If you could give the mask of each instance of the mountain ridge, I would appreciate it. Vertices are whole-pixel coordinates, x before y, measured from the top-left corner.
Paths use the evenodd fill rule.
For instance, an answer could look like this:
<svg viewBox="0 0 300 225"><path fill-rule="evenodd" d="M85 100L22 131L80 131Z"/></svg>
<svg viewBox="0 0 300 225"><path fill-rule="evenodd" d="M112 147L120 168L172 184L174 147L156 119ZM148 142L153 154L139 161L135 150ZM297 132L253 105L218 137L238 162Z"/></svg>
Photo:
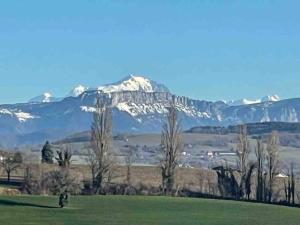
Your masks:
<svg viewBox="0 0 300 225"><path fill-rule="evenodd" d="M276 102L281 100L279 96L276 94L272 95L267 95L259 99L254 100L244 99L237 100L225 101L225 103L231 106L246 105L256 104L266 102Z"/></svg>
<svg viewBox="0 0 300 225"><path fill-rule="evenodd" d="M7 137L0 139L0 144L5 145L15 145L14 141L6 141L13 140L17 137L27 136L29 140L25 140L28 144L32 138L32 143L42 142L46 139L52 140L70 134L83 131L90 129L90 125L92 120L92 114L94 110L95 98L98 97L106 104L112 108L113 116L113 129L115 133L122 132L160 132L169 105L171 101L175 102L183 129L187 129L197 126L225 126L257 122L300 122L300 98L277 101L271 101L247 105L232 106L220 101L215 102L203 100L192 99L188 97L173 94L163 85L152 83L149 79L145 79L141 85L137 84L135 77L131 77L127 80L118 82L120 86L116 88L116 84L111 84L107 90L118 90L116 91L106 91L95 89L88 89L77 96L66 97L60 101L50 102L11 104L0 105L0 135ZM21 140L19 144L25 144Z"/></svg>

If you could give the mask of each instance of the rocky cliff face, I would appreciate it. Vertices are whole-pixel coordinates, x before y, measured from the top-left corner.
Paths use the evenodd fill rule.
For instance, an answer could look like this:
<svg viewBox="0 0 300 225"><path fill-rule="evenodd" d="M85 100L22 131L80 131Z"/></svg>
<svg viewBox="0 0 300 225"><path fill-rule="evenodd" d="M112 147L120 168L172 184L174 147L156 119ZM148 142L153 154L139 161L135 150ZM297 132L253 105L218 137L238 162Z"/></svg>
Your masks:
<svg viewBox="0 0 300 225"><path fill-rule="evenodd" d="M292 99L273 102L264 102L256 104L231 106L223 102L213 102L191 99L187 97L176 96L167 91L161 92L157 91L144 91L139 89L131 91L125 90L111 92L100 90L89 90L76 97L68 97L56 102L34 103L30 103L6 105L0 105L0 143L3 145L9 145L28 144L42 142L46 139L54 140L76 132L84 131L90 129L92 115L94 108L95 98L98 96L108 105L112 107L113 115L113 127L115 133L122 132L160 132L163 121L169 105L171 101L175 101L184 130L192 127L205 125L224 126L245 123L277 121L286 122L298 122L300 119L300 99ZM116 84L112 86L116 89ZM151 89L147 86L147 90Z"/></svg>
<svg viewBox="0 0 300 225"><path fill-rule="evenodd" d="M86 112L93 112L93 108L94 100L97 96L101 98L103 102L111 106L116 114L124 114L129 117L134 121L136 126L131 127L127 127L127 130L138 131L159 131L166 112L171 102L175 102L182 119L182 125L186 128L194 123L199 124L203 123L206 124L218 124L220 121L220 116L225 108L229 106L222 102L214 102L202 101L174 95L168 92L151 92L129 91L124 91L122 92L107 93L99 92L88 92L81 96L82 103L87 105L82 105L81 109ZM144 124L149 124L149 128ZM118 118L114 119L118 121ZM122 122L126 124L126 121ZM117 131L118 127L116 127Z"/></svg>

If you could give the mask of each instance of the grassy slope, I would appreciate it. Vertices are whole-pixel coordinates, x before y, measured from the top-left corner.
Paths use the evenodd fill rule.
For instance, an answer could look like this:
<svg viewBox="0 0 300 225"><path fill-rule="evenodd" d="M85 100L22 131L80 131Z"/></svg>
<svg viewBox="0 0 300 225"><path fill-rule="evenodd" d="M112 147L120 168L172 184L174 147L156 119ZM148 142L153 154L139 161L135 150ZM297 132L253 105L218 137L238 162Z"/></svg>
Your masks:
<svg viewBox="0 0 300 225"><path fill-rule="evenodd" d="M25 196L20 197L0 197L0 225L28 225L36 225L100 225L107 224L111 225L115 224L124 225L142 225L146 224L157 225L177 224L180 225L195 224L199 225L203 224L216 225L283 225L295 225L300 223L300 209L268 205L228 201L199 199L183 198L146 197L105 196L71 197L71 204L65 209L56 208L57 202L57 197L51 197Z"/></svg>

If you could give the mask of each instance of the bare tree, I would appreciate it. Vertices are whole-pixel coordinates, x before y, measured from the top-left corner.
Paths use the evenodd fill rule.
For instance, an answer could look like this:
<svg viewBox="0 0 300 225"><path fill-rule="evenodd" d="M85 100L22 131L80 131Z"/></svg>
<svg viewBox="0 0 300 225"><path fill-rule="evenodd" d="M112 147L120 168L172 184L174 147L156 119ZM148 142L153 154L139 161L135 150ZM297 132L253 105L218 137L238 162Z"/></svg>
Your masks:
<svg viewBox="0 0 300 225"><path fill-rule="evenodd" d="M233 198L238 199L240 198L239 185L234 174L234 170L229 167L227 163L225 164L227 165L223 166L214 167L213 170L215 170L217 174L218 178L217 183L218 181L218 188L220 195L224 198Z"/></svg>
<svg viewBox="0 0 300 225"><path fill-rule="evenodd" d="M25 152L23 161L24 169L24 181L22 187L23 191L25 191L29 194L33 194L32 189L32 180L33 174L32 170L33 170L32 166L35 162L32 153L26 153ZM37 159L36 161L38 161Z"/></svg>
<svg viewBox="0 0 300 225"><path fill-rule="evenodd" d="M242 197L246 194L249 196L250 195L249 190L251 193L251 177L253 170L254 166L249 162L250 146L248 139L247 130L247 126L245 125L241 125L240 128L240 132L238 136L238 142L236 152L238 158L237 161L237 171L239 175L239 180L238 184L239 188L239 196Z"/></svg>
<svg viewBox="0 0 300 225"><path fill-rule="evenodd" d="M89 167L91 174L91 179L92 177L91 184L91 185L92 190L95 186L96 188L96 181L97 171L98 165L97 160L93 151L90 147L86 147L87 151L87 153L85 159L85 160Z"/></svg>
<svg viewBox="0 0 300 225"><path fill-rule="evenodd" d="M264 169L265 151L263 143L261 139L260 139L258 140L257 141L257 145L255 149L256 158L257 160L256 164L257 168L257 178L256 195L256 200L260 202L264 201L263 200L264 186Z"/></svg>
<svg viewBox="0 0 300 225"><path fill-rule="evenodd" d="M289 168L287 168L287 175L288 175L287 179L284 179L284 184L286 200L287 203L290 204L292 203L294 206L295 202L295 181L294 166L294 162L291 162L289 166Z"/></svg>
<svg viewBox="0 0 300 225"><path fill-rule="evenodd" d="M272 202L274 184L276 176L279 172L279 154L278 145L279 139L278 141L278 136L277 132L272 132L269 138L266 151L267 155L266 154L267 164L268 186L268 192L267 196L268 198L268 202Z"/></svg>
<svg viewBox="0 0 300 225"><path fill-rule="evenodd" d="M245 178L245 193L248 201L249 199L250 201L250 196L252 189L252 185L251 180L253 172L256 166L256 164L251 162L250 164L249 162L249 168L248 166L247 172Z"/></svg>
<svg viewBox="0 0 300 225"><path fill-rule="evenodd" d="M8 152L7 152L3 158L4 159L0 160L0 167L2 167L5 171L7 175L7 182L10 182L11 178L11 173L16 170L20 167L22 162L22 157L20 160L19 155L21 153L15 153L15 154Z"/></svg>
<svg viewBox="0 0 300 225"><path fill-rule="evenodd" d="M106 105L101 102L100 98L97 98L95 107L95 111L93 115L93 121L91 129L91 153L90 157L93 157L93 162L95 167L93 172L95 176L94 178L95 192L100 195L104 179L109 177L111 173L112 161L111 153L112 125L112 121L111 110Z"/></svg>
<svg viewBox="0 0 300 225"><path fill-rule="evenodd" d="M161 163L162 183L162 187L164 195L170 195L172 191L174 184L175 169L178 164L180 154L183 148L180 125L178 121L178 118L175 103L172 103L168 109L167 119L163 127L161 138L161 143L162 157Z"/></svg>
<svg viewBox="0 0 300 225"><path fill-rule="evenodd" d="M132 164L135 162L136 158L136 148L134 147L130 147L128 151L126 157L125 155L126 171L126 182L128 186L130 186L132 181L131 178L131 172Z"/></svg>
<svg viewBox="0 0 300 225"><path fill-rule="evenodd" d="M205 192L205 186L208 184L205 184L205 182L207 179L207 171L203 170L205 169L200 169L198 172L198 178L200 191L203 195Z"/></svg>
<svg viewBox="0 0 300 225"><path fill-rule="evenodd" d="M72 153L71 153L70 149L66 147L67 148L60 147L60 150L57 150L57 157L55 159L57 160L58 164L61 168L68 168L70 166L71 162Z"/></svg>
<svg viewBox="0 0 300 225"><path fill-rule="evenodd" d="M294 172L294 163L292 162L290 166L290 177L289 175L291 182L291 189L292 203L294 206L295 202L295 196L296 184L295 180L296 180Z"/></svg>

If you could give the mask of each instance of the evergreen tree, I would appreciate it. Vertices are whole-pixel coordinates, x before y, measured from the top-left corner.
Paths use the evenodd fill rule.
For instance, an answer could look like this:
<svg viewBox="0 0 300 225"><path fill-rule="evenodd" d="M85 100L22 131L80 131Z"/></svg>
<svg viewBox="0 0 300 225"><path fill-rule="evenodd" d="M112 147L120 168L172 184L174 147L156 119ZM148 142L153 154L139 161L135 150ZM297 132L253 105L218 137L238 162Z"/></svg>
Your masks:
<svg viewBox="0 0 300 225"><path fill-rule="evenodd" d="M53 163L54 154L51 148L51 146L49 142L50 141L46 141L45 145L43 146L42 153L42 163L54 164Z"/></svg>

